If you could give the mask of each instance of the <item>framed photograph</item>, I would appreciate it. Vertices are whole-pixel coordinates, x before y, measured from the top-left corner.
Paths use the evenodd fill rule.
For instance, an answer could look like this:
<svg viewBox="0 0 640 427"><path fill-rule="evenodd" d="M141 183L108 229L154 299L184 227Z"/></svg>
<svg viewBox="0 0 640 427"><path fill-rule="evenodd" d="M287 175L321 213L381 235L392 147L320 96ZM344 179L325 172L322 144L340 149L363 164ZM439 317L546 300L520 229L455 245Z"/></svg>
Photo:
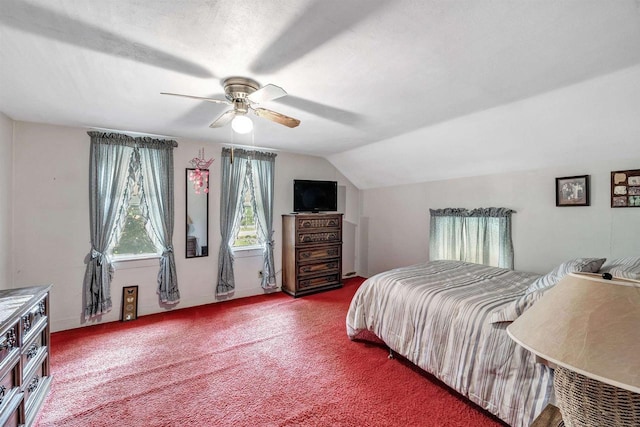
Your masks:
<svg viewBox="0 0 640 427"><path fill-rule="evenodd" d="M121 319L123 322L137 319L137 312L138 306L137 302L138 290L138 286L129 286L123 288L122 307L122 317Z"/></svg>
<svg viewBox="0 0 640 427"><path fill-rule="evenodd" d="M615 171L611 172L611 207L614 208L640 207L640 169L635 170Z"/></svg>
<svg viewBox="0 0 640 427"><path fill-rule="evenodd" d="M579 176L556 178L556 206L560 207L569 206L590 206L589 185L589 175Z"/></svg>

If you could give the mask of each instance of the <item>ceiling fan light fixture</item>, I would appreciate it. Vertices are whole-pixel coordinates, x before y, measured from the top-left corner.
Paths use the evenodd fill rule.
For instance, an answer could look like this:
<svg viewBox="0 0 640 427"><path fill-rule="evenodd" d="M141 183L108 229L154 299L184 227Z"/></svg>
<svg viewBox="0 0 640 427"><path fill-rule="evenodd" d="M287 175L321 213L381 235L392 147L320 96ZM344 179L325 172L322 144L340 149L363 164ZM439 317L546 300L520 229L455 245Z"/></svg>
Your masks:
<svg viewBox="0 0 640 427"><path fill-rule="evenodd" d="M236 115L231 123L232 128L236 133L243 134L250 133L253 129L253 123L251 119L245 115Z"/></svg>

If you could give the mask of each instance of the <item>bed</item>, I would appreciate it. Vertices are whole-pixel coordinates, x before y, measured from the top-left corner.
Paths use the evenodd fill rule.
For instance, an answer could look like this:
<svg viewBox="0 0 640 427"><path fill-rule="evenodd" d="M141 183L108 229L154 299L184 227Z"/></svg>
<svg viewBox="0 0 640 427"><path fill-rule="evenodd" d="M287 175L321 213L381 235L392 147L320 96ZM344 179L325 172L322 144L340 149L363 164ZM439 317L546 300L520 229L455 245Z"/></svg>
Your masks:
<svg viewBox="0 0 640 427"><path fill-rule="evenodd" d="M381 273L365 281L359 288L351 302L346 321L348 338L355 339L364 331L372 332L394 351L436 377L476 404L492 413L513 427L529 426L549 401L553 402L553 374L550 368L535 362L534 356L511 340L505 331L509 323L500 317L500 312L526 297L525 291L540 275L457 261L433 261Z"/></svg>

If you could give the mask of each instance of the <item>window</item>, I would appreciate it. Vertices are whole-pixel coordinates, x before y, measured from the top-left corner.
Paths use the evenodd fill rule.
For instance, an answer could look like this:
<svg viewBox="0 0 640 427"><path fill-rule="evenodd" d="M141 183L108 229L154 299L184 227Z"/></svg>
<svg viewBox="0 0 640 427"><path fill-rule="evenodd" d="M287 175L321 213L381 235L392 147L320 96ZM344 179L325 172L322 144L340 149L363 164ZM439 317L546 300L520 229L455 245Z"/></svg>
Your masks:
<svg viewBox="0 0 640 427"><path fill-rule="evenodd" d="M249 183L250 175L247 175L243 186L242 201L242 214L240 222L240 225L236 231L233 246L235 248L246 248L258 246L260 243L258 237L258 232L254 209L254 205Z"/></svg>
<svg viewBox="0 0 640 427"><path fill-rule="evenodd" d="M113 267L110 254L122 259L140 258L144 255L152 255L160 258L157 280L158 285L157 292L162 303L174 303L180 300L172 241L174 212L173 203L173 150L177 145L177 141L155 139L148 137L134 138L126 135L90 131L91 143L89 161L89 211L91 248L86 258L87 265L83 282L85 319L107 312L112 308L110 289ZM135 183L139 183L140 188L135 188Z"/></svg>
<svg viewBox="0 0 640 427"><path fill-rule="evenodd" d="M513 248L511 236L511 216L512 210L504 208L481 208L470 210L449 208L445 209L431 210L431 218L429 250L431 260L456 260L488 265L505 268L513 268Z"/></svg>
<svg viewBox="0 0 640 427"><path fill-rule="evenodd" d="M148 255L159 255L158 246L152 237L153 233L148 232L149 218L144 215L141 203L141 196L138 185L136 183L132 189L128 209L126 215L118 241L113 243L111 253L118 258L123 259Z"/></svg>

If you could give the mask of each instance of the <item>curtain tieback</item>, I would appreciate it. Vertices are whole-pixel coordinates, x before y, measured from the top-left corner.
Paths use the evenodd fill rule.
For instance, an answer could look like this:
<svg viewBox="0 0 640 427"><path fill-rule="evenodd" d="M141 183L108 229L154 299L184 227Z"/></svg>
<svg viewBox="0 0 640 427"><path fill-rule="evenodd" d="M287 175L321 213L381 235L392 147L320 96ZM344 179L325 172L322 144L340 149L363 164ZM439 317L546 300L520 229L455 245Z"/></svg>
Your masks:
<svg viewBox="0 0 640 427"><path fill-rule="evenodd" d="M267 246L271 248L273 248L275 243L273 239L274 233L273 229L272 231L269 232L269 237L266 242Z"/></svg>
<svg viewBox="0 0 640 427"><path fill-rule="evenodd" d="M162 256L165 257L169 255L171 253L173 253L173 247L171 246L167 246L163 251Z"/></svg>
<svg viewBox="0 0 640 427"><path fill-rule="evenodd" d="M98 263L101 265L105 257L104 253L100 252L94 248L92 248L91 251L90 256L91 260L98 258Z"/></svg>

